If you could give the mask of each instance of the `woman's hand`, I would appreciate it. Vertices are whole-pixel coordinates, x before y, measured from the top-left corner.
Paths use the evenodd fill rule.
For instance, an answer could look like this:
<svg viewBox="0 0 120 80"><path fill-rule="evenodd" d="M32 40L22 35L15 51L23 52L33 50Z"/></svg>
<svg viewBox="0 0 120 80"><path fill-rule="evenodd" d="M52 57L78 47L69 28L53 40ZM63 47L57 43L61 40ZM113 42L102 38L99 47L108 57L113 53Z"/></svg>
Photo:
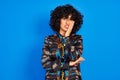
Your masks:
<svg viewBox="0 0 120 80"><path fill-rule="evenodd" d="M65 34L65 37L69 36L71 33L74 25L74 21L71 20L71 24L70 24L68 29Z"/></svg>
<svg viewBox="0 0 120 80"><path fill-rule="evenodd" d="M76 66L81 62L85 60L83 57L78 58L76 61L71 61L69 62L69 66Z"/></svg>
<svg viewBox="0 0 120 80"><path fill-rule="evenodd" d="M66 37L70 35L72 30L72 27L68 27L70 28L66 31L65 36Z"/></svg>

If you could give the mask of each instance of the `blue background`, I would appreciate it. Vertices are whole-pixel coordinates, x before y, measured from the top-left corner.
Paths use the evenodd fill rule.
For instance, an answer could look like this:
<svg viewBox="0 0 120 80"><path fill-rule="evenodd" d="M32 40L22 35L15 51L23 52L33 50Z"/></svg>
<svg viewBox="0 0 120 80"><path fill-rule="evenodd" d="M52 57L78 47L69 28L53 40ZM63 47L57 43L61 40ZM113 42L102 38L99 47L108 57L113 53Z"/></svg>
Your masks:
<svg viewBox="0 0 120 80"><path fill-rule="evenodd" d="M49 25L50 11L54 9L56 6L66 4L68 3L72 5L81 12L84 16L84 23L81 29L81 30L77 33L82 35L84 40L83 45L84 43L84 48L83 55L86 60L82 63L81 64L81 69L83 80L120 80L120 75L119 77L120 71L120 61L119 63L120 57L120 49L119 44L120 46L120 40L119 36L120 32L120 1L118 0L43 0L45 1L37 0L0 0L0 80L44 80L45 71L44 70L41 65L40 61L42 52L41 50L43 45L44 38L48 35L53 34L53 31L51 30Z"/></svg>

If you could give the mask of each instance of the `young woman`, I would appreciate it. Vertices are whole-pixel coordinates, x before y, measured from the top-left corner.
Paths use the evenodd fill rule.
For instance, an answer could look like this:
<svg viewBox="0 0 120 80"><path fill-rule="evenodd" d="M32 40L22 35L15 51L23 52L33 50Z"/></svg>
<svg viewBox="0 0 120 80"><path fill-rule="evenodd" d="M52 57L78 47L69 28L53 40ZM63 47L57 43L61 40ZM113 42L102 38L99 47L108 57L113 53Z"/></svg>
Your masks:
<svg viewBox="0 0 120 80"><path fill-rule="evenodd" d="M83 62L84 58L81 56L83 48L82 40L82 36L81 35L77 35L76 32L80 29L83 22L83 15L72 6L68 4L66 5L58 6L52 11L50 21L50 25L53 31L55 31L55 33L54 35L50 35L45 38L43 50L42 59L42 63L43 67L46 71L46 75L45 80L82 80L81 77L80 66L79 66L82 60Z"/></svg>

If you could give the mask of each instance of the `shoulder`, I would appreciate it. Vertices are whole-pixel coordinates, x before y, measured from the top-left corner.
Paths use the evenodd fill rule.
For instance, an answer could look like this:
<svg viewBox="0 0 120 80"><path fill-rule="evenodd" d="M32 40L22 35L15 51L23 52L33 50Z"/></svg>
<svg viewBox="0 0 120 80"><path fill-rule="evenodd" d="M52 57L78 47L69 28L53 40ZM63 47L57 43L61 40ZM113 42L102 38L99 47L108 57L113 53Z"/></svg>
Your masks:
<svg viewBox="0 0 120 80"><path fill-rule="evenodd" d="M60 41L59 37L55 34L51 35L49 35L45 37L45 41L44 42L45 44L49 44L49 46L54 46L60 42Z"/></svg>
<svg viewBox="0 0 120 80"><path fill-rule="evenodd" d="M45 40L49 41L53 41L57 39L58 39L58 38L57 34L51 34L53 35L49 35L45 37Z"/></svg>
<svg viewBox="0 0 120 80"><path fill-rule="evenodd" d="M82 40L82 35L76 34L72 34L70 37L71 39L78 40Z"/></svg>

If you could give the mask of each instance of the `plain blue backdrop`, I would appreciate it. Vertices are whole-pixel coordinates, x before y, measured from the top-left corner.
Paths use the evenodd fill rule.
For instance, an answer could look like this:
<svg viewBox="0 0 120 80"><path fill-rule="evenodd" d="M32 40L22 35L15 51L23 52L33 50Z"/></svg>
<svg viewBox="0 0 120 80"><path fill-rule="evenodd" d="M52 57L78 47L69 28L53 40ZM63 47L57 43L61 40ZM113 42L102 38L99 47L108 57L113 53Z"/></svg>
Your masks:
<svg viewBox="0 0 120 80"><path fill-rule="evenodd" d="M68 3L72 5L81 12L84 16L84 22L80 31L77 33L83 35L83 44L84 46L83 55L86 60L82 63L81 64L81 68L82 76L83 80L120 80L120 75L119 77L120 71L120 46L119 48L120 42L120 35L119 37L120 31L120 1L118 0L43 0L45 1L37 0L0 0L0 80L44 80L45 72L41 65L41 59L42 51L41 51L43 44L45 36L52 34L53 34L53 31L51 30L49 25L50 11L54 9L56 6L61 5L68 4Z"/></svg>

